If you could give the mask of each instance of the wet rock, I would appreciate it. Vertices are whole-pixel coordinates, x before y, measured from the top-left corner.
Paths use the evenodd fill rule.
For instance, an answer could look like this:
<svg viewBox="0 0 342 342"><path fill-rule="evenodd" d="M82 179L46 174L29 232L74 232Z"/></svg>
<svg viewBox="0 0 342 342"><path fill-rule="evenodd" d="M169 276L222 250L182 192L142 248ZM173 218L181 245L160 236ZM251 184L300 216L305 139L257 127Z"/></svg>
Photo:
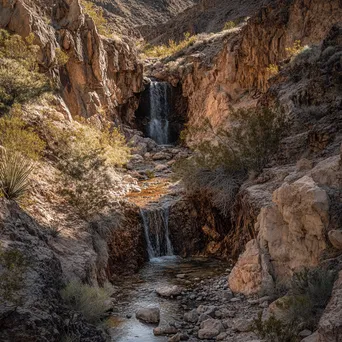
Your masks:
<svg viewBox="0 0 342 342"><path fill-rule="evenodd" d="M216 319L208 319L201 323L200 329L198 332L198 337L201 339L209 339L214 338L224 331L224 328L221 321Z"/></svg>
<svg viewBox="0 0 342 342"><path fill-rule="evenodd" d="M177 333L177 331L176 327L170 325L168 326L160 326L153 329L153 332L155 336L161 336L175 334Z"/></svg>
<svg viewBox="0 0 342 342"><path fill-rule="evenodd" d="M187 322L193 323L197 323L199 316L196 310L196 309L193 310L184 314L184 320Z"/></svg>
<svg viewBox="0 0 342 342"><path fill-rule="evenodd" d="M176 285L172 286L164 286L156 289L156 292L159 296L164 297L175 297L181 294L184 290L184 288L180 286Z"/></svg>
<svg viewBox="0 0 342 342"><path fill-rule="evenodd" d="M159 323L160 319L160 309L156 307L152 308L141 308L136 311L136 318L147 323Z"/></svg>

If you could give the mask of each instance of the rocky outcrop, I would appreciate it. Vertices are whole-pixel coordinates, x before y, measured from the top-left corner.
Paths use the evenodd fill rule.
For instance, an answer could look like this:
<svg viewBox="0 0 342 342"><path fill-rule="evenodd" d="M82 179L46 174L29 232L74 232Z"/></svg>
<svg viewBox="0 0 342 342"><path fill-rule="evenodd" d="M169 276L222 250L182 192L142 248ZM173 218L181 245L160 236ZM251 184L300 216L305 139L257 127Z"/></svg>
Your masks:
<svg viewBox="0 0 342 342"><path fill-rule="evenodd" d="M41 47L41 55L40 62L43 69L49 71L61 88L63 97L72 115L87 117L96 115L118 120L129 122L132 118L137 105L137 100L135 96L142 88L142 65L138 62L135 49L129 39L116 37L108 38L100 36L92 18L85 14L78 0L60 0L47 5L37 0L33 2L22 0L18 0L14 2L0 1L0 8L1 14L0 26L25 37L33 31L35 38L35 43ZM59 66L56 57L56 49L60 49L68 58L67 63L63 66ZM51 5L51 10L47 9Z"/></svg>
<svg viewBox="0 0 342 342"><path fill-rule="evenodd" d="M2 298L0 308L1 341L26 341L30 342L39 341L60 341L61 336L67 331L78 336L85 341L105 341L101 334L92 326L84 322L81 317L74 315L63 306L60 293L63 283L63 273L60 261L50 247L48 241L48 237L44 232L44 228L37 223L34 219L22 211L17 204L0 199L1 243L1 254L12 252L8 257L7 263L11 265L11 278L1 282L0 290ZM0 268L0 276L3 281L6 262L2 260ZM23 263L18 262L23 258Z"/></svg>

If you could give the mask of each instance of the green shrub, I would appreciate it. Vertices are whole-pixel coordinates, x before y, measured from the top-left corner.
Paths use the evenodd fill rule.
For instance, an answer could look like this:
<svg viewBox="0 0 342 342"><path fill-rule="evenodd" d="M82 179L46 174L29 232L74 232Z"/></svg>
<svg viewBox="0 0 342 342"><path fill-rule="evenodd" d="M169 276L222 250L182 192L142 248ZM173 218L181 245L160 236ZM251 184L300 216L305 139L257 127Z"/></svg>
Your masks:
<svg viewBox="0 0 342 342"><path fill-rule="evenodd" d="M108 185L111 182L107 176L110 167L120 166L124 164L129 160L130 150L126 145L124 137L115 128L105 127L102 131L94 127L84 123L70 130L62 130L52 124L49 124L45 133L47 139L50 139L49 146L58 158L58 166L62 173L64 186L61 192L72 206L76 209L79 216L86 220L91 219L93 215L104 209L109 204L109 193Z"/></svg>
<svg viewBox="0 0 342 342"><path fill-rule="evenodd" d="M329 301L335 280L336 276L335 272L330 271L324 268L316 268L310 269L306 268L301 271L294 274L292 280L291 285L291 289L294 296L305 296L310 303L312 308L315 312L324 309Z"/></svg>
<svg viewBox="0 0 342 342"><path fill-rule="evenodd" d="M270 64L266 69L266 70L268 73L270 77L277 75L279 72L279 66L275 64Z"/></svg>
<svg viewBox="0 0 342 342"><path fill-rule="evenodd" d="M259 336L267 341L281 341L288 342L297 341L295 337L301 330L306 329L315 330L320 317L330 298L336 274L333 272L323 268L314 268L303 270L294 274L291 281L290 293L277 302L278 308L282 310L284 319L281 322L273 317L263 322L260 316L254 323L254 327Z"/></svg>
<svg viewBox="0 0 342 342"><path fill-rule="evenodd" d="M55 52L56 56L56 62L57 66L61 67L61 66L65 65L68 61L69 60L69 56L59 48L56 48Z"/></svg>
<svg viewBox="0 0 342 342"><path fill-rule="evenodd" d="M111 32L108 26L107 20L103 17L103 10L102 8L95 5L90 1L82 0L81 3L85 13L90 16L93 20L98 30L99 34L103 35L104 36L110 36Z"/></svg>
<svg viewBox="0 0 342 342"><path fill-rule="evenodd" d="M155 178L155 172L152 170L146 170L146 172L145 172L147 177L150 179Z"/></svg>
<svg viewBox="0 0 342 342"><path fill-rule="evenodd" d="M64 301L69 307L78 312L82 314L87 321L91 323L99 323L106 313L111 307L111 297L113 290L110 284L106 284L103 288L95 287L82 283L78 281L72 281L61 291L61 295Z"/></svg>
<svg viewBox="0 0 342 342"><path fill-rule="evenodd" d="M227 22L226 22L224 26L224 30L228 30L232 29L236 27L236 23L233 21L229 21Z"/></svg>
<svg viewBox="0 0 342 342"><path fill-rule="evenodd" d="M290 57L294 57L301 53L305 48L305 47L301 45L301 41L300 40L296 40L291 47L288 47L285 49L287 53L288 53Z"/></svg>
<svg viewBox="0 0 342 342"><path fill-rule="evenodd" d="M301 340L297 336L297 332L296 328L291 325L283 323L283 322L277 319L273 316L265 320L262 319L262 312L260 312L257 319L254 320L253 327L253 331L261 338L265 341L270 342L296 342Z"/></svg>
<svg viewBox="0 0 342 342"><path fill-rule="evenodd" d="M0 282L0 297L5 300L13 302L19 304L20 300L20 295L19 293L23 286L24 282L24 273L27 266L27 262L23 255L18 249L3 250L0 245L0 263L1 267Z"/></svg>
<svg viewBox="0 0 342 342"><path fill-rule="evenodd" d="M5 115L0 120L0 144L10 153L17 152L30 159L37 160L41 157L42 153L46 146L44 141L35 133L33 129L26 124L23 120L18 117Z"/></svg>
<svg viewBox="0 0 342 342"><path fill-rule="evenodd" d="M19 35L10 35L6 30L0 30L0 113L6 112L15 103L22 103L33 98L38 96L50 88L50 85L47 77L39 72L37 60L39 50L38 46L33 45L34 36L30 35L26 39L22 39Z"/></svg>
<svg viewBox="0 0 342 342"><path fill-rule="evenodd" d="M226 216L231 209L240 186L247 176L249 171L260 172L265 165L272 159L279 146L280 142L285 130L286 124L283 114L279 109L260 108L256 109L244 109L234 112L231 117L232 119L229 131L215 130L208 121L202 126L187 130L187 138L191 140L193 135L197 136L201 131L205 135L211 133L211 141L205 140L193 146L194 153L190 158L178 161L174 167L176 178L182 180L189 193L200 193L209 195L213 203ZM182 135L183 139L185 135L183 131Z"/></svg>
<svg viewBox="0 0 342 342"><path fill-rule="evenodd" d="M33 170L33 164L17 152L7 152L2 149L0 157L0 190L3 196L11 200L20 200L26 193L30 187L30 175Z"/></svg>

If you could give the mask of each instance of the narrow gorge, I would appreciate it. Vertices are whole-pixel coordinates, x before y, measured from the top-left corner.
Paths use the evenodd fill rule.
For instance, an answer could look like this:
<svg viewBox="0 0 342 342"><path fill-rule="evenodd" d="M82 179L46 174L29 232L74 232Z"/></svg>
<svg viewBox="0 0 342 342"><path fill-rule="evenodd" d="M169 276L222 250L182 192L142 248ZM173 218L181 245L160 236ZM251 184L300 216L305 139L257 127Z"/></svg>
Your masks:
<svg viewBox="0 0 342 342"><path fill-rule="evenodd" d="M342 342L342 4L340 0L55 0L0 0L0 341L9 342L176 342L180 341L271 342Z"/></svg>

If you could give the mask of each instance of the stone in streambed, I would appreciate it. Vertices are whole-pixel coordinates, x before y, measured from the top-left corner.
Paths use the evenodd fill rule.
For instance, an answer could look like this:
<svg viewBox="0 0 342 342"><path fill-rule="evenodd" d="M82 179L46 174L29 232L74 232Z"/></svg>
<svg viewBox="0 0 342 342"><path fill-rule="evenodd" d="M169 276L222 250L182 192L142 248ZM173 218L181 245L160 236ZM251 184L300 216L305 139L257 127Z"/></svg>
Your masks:
<svg viewBox="0 0 342 342"><path fill-rule="evenodd" d="M144 322L153 324L158 323L159 323L160 319L160 309L156 307L152 307L150 308L141 308L136 311L136 318Z"/></svg>
<svg viewBox="0 0 342 342"><path fill-rule="evenodd" d="M175 334L177 333L177 329L173 326L160 326L153 329L153 332L155 336L162 336Z"/></svg>
<svg viewBox="0 0 342 342"><path fill-rule="evenodd" d="M168 298L169 297L175 297L179 295L184 291L183 287L176 285L172 286L166 286L160 287L156 289L156 292L159 296Z"/></svg>
<svg viewBox="0 0 342 342"><path fill-rule="evenodd" d="M208 319L201 323L200 330L198 331L198 335L199 339L209 339L217 337L220 333L224 332L224 328L221 321L216 319Z"/></svg>
<svg viewBox="0 0 342 342"><path fill-rule="evenodd" d="M186 322L193 323L197 323L199 315L198 314L196 310L196 309L193 310L184 314L184 319Z"/></svg>

